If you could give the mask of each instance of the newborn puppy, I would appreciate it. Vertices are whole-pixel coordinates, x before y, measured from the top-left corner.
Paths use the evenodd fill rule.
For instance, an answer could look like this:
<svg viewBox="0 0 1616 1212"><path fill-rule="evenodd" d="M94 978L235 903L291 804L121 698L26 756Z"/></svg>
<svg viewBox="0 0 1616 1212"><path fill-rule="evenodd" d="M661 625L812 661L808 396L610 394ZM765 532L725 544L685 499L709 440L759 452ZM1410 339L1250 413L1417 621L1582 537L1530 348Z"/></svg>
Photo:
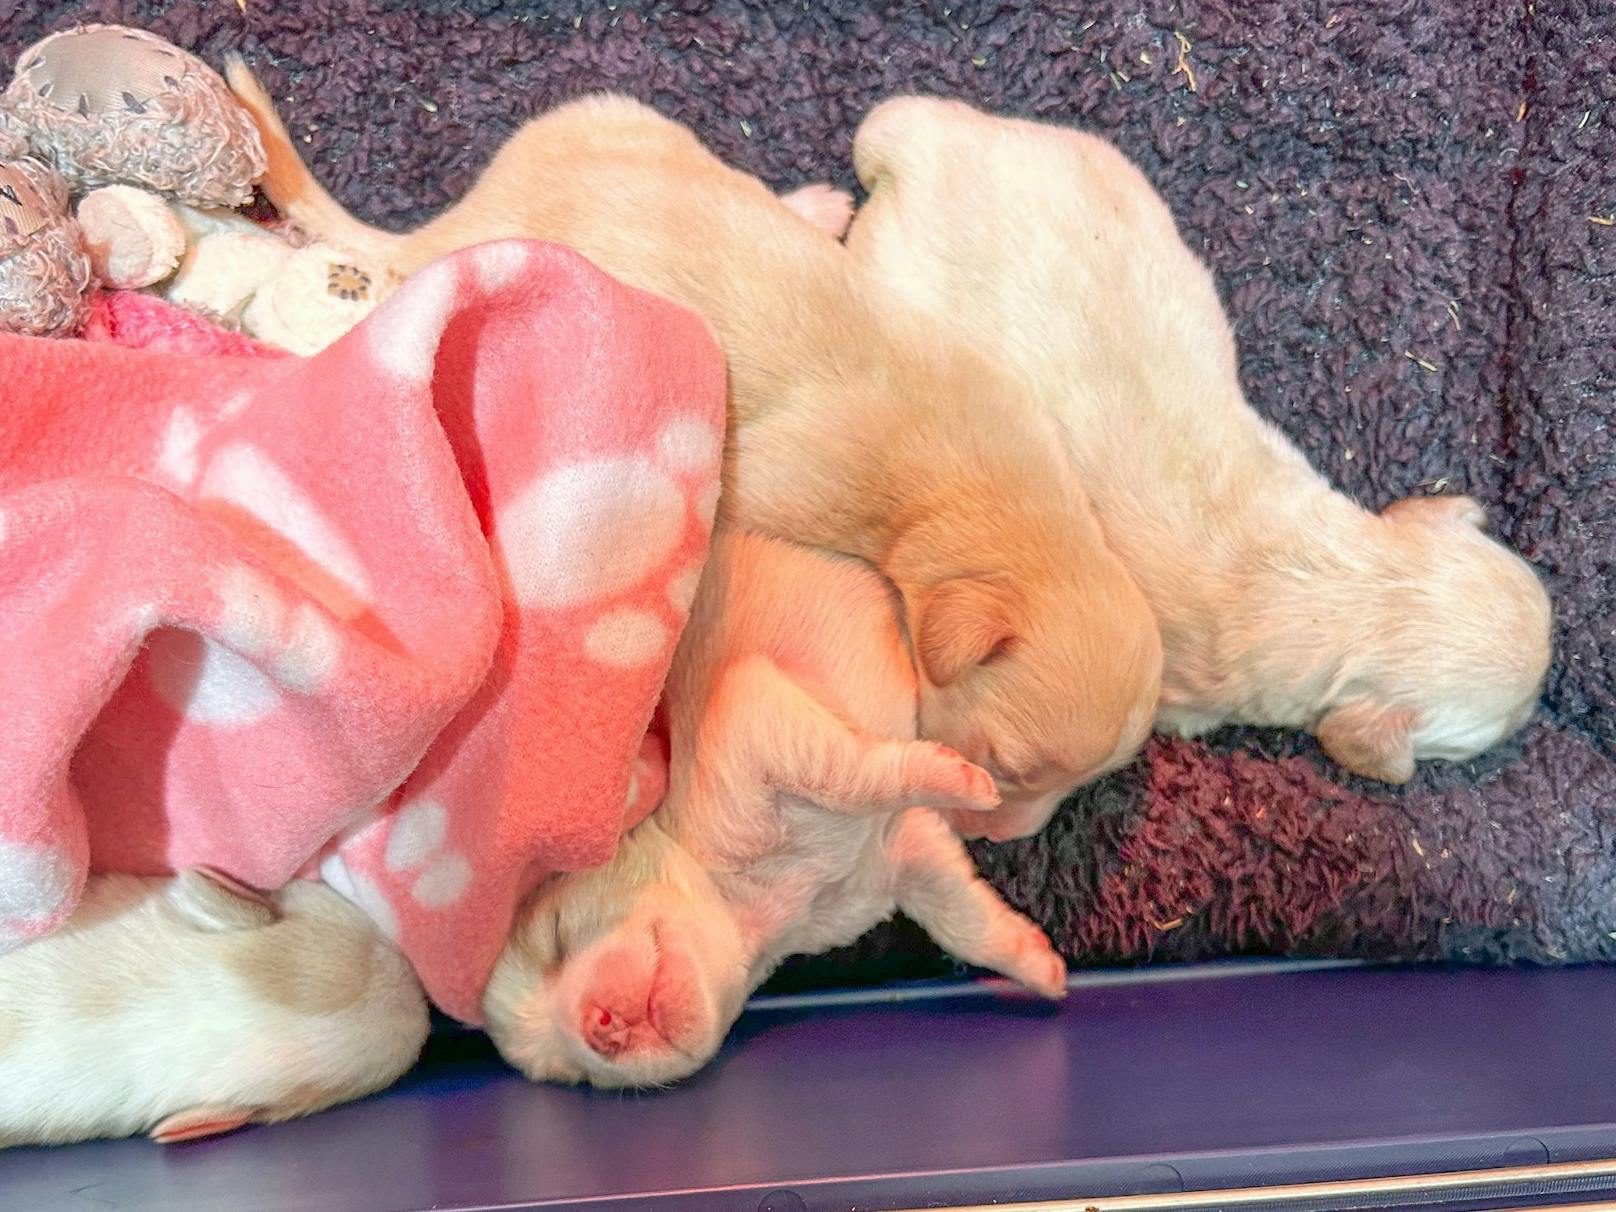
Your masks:
<svg viewBox="0 0 1616 1212"><path fill-rule="evenodd" d="M516 926L484 998L488 1031L506 1058L532 1078L612 1086L661 1084L691 1074L712 1056L749 995L788 954L818 952L848 942L901 908L958 957L1005 973L1051 999L1064 995L1064 965L1035 925L1008 907L980 877L936 807L990 812L997 799L990 776L939 745L915 740L917 684L883 583L865 567L762 537L719 534L664 696L672 745L667 796L603 867L551 879L536 892Z"/></svg>
<svg viewBox="0 0 1616 1212"><path fill-rule="evenodd" d="M1550 605L1529 565L1483 533L1484 511L1469 498L1410 498L1372 515L1330 488L1280 432L1251 411L1240 391L1233 340L1209 272L1182 241L1166 206L1142 175L1108 143L1077 131L986 116L961 103L907 98L881 104L863 123L855 140L855 169L871 195L847 239L854 256L903 296L949 321L1020 374L1058 427L1110 544L1143 589L1160 621L1166 659L1159 727L1188 736L1228 722L1306 727L1335 759L1355 773L1391 782L1409 780L1417 758L1469 758L1518 730L1533 710L1550 658Z"/></svg>
<svg viewBox="0 0 1616 1212"><path fill-rule="evenodd" d="M412 1065L429 1031L425 996L403 956L376 932L370 919L329 887L298 881L264 902L238 895L195 870L170 879L93 875L73 916L62 930L0 956L0 1146L59 1143L145 1132L164 1143L221 1132L252 1122L277 1122L383 1089Z"/></svg>
<svg viewBox="0 0 1616 1212"><path fill-rule="evenodd" d="M1002 971L1052 999L1064 995L1064 966L1036 926L1001 902L933 807L992 813L998 798L989 775L942 746L915 740L917 685L885 584L866 567L762 537L719 534L667 687L671 786L661 807L626 837L605 867L551 878L533 896L498 963L484 1002L490 1034L510 1061L535 1078L617 1085L659 1084L690 1074L715 1052L746 997L786 955L841 945L901 908L962 959ZM269 899L255 898L194 869L171 879L96 875L66 928L0 956L0 1147L146 1133L167 1142L310 1113L387 1086L412 1064L428 1031L424 995L404 959L362 911L324 885L296 881Z"/></svg>
<svg viewBox="0 0 1616 1212"><path fill-rule="evenodd" d="M946 743L995 773L1007 805L994 824L1011 834L1035 831L1069 789L1127 761L1147 736L1160 684L1160 637L1141 592L1108 549L1055 435L1016 380L940 326L882 298L843 249L814 230L803 216L832 228L846 219L846 197L812 186L783 203L754 178L722 165L690 131L623 97L597 97L573 102L525 125L506 144L463 200L414 233L393 236L355 221L309 175L260 85L238 60L227 71L233 88L256 117L270 159L264 190L284 214L314 233L404 277L457 248L505 237L540 238L572 247L623 281L688 306L709 322L728 360L733 432L722 510L735 525L871 561L897 586L921 671L921 736Z"/></svg>

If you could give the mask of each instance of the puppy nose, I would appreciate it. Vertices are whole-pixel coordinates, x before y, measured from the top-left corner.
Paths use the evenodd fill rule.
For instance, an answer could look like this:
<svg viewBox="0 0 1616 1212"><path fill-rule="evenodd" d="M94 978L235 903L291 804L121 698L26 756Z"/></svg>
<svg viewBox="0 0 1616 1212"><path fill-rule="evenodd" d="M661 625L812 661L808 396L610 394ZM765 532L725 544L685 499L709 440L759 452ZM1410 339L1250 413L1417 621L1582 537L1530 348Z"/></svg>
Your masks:
<svg viewBox="0 0 1616 1212"><path fill-rule="evenodd" d="M630 1027L626 1019L604 1007L597 1007L586 1014L583 1034L589 1047L603 1057L613 1057L620 1053L627 1045Z"/></svg>

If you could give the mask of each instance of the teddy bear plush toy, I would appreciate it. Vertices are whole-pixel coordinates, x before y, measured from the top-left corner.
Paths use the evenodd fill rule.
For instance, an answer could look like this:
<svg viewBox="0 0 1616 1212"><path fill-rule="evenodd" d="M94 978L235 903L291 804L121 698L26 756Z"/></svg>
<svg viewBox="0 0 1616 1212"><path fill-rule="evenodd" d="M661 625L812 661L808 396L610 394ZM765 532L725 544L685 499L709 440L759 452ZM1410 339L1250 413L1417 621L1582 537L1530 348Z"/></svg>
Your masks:
<svg viewBox="0 0 1616 1212"><path fill-rule="evenodd" d="M327 245L300 245L287 234L239 214L266 166L256 127L218 74L197 58L142 30L91 24L50 35L22 53L13 80L0 99L0 330L40 335L69 335L83 324L94 284L117 290L152 289L223 324L295 353L314 353L357 324L378 302L380 279L344 252Z"/></svg>

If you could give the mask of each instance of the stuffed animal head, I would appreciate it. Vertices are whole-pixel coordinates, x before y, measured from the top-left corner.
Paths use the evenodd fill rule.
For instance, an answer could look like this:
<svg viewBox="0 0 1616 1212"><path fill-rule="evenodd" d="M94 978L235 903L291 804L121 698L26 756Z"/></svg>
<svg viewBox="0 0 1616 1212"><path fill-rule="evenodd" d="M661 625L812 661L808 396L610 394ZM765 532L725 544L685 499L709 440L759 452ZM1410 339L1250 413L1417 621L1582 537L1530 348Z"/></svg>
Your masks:
<svg viewBox="0 0 1616 1212"><path fill-rule="evenodd" d="M105 25L86 25L52 34L24 51L3 100L13 126L23 127L35 155L53 164L77 192L115 183L139 186L196 206L240 206L250 200L254 183L265 173L266 157L255 125L217 73L199 59L144 31Z"/></svg>
<svg viewBox="0 0 1616 1212"><path fill-rule="evenodd" d="M60 176L40 162L27 158L0 162L0 330L30 335L51 336L75 331L87 315L91 270L78 227L67 211L67 186Z"/></svg>

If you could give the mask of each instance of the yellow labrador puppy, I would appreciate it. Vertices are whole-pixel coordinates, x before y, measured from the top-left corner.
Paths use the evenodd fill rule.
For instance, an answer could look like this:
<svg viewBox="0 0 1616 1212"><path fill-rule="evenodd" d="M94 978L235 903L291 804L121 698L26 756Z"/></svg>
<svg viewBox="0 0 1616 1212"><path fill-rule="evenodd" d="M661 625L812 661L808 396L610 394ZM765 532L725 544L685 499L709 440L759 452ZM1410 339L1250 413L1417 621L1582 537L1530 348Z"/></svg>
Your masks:
<svg viewBox="0 0 1616 1212"><path fill-rule="evenodd" d="M1104 540L1054 433L1014 378L940 326L877 297L846 252L803 221L803 214L845 215L846 199L832 191L801 191L788 206L754 178L723 165L687 129L624 97L595 97L567 104L519 129L461 201L417 231L395 236L355 221L312 179L257 80L238 60L228 70L232 86L257 119L270 161L264 189L284 214L314 233L404 277L452 250L503 237L540 238L571 246L623 281L686 305L708 321L727 355L734 431L722 510L738 526L871 561L896 585L921 668L921 735L946 743L994 772L1007 803L995 826L1014 834L1036 831L1068 790L1131 759L1148 733L1160 685L1160 638L1147 604Z"/></svg>
<svg viewBox="0 0 1616 1212"><path fill-rule="evenodd" d="M1411 778L1417 758L1469 758L1518 730L1535 706L1550 658L1551 605L1527 563L1483 533L1484 511L1467 497L1410 498L1373 515L1332 489L1283 435L1249 408L1240 390L1233 339L1209 272L1181 239L1166 205L1143 176L1108 142L1074 130L988 116L960 103L905 97L882 104L866 118L855 139L855 169L870 195L847 238L855 257L901 296L951 322L1021 375L1062 437L1109 541L1146 594L1161 624L1166 659L1159 727L1188 736L1227 722L1304 727L1348 770L1392 783Z"/></svg>

